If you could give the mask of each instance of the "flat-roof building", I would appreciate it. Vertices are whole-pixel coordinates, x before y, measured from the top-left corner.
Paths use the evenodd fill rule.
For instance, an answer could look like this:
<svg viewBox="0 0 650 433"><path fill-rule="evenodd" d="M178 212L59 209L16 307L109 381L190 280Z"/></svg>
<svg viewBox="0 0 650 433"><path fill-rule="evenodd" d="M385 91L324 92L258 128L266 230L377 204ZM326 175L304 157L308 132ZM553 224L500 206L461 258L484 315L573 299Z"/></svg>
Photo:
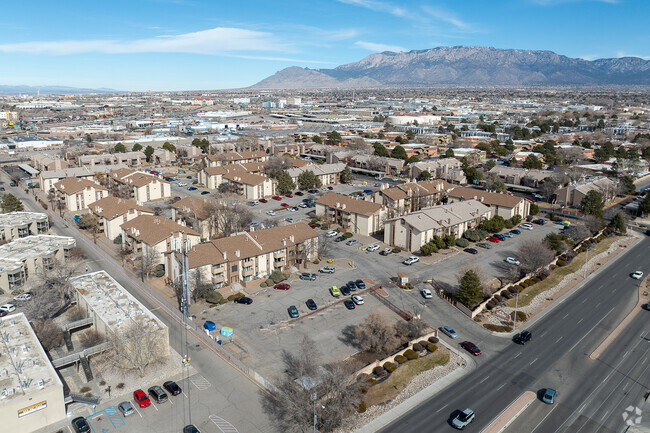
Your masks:
<svg viewBox="0 0 650 433"><path fill-rule="evenodd" d="M0 239L10 242L15 239L22 238L32 235L45 234L49 229L49 220L45 213L16 211L4 214L0 214Z"/></svg>

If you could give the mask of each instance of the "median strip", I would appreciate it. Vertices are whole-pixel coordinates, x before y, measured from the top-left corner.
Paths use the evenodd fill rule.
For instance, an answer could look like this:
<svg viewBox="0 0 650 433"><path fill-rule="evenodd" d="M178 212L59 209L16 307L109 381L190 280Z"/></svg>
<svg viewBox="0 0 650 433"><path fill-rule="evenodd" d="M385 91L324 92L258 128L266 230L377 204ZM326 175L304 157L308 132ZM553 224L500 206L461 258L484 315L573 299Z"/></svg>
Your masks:
<svg viewBox="0 0 650 433"><path fill-rule="evenodd" d="M485 427L480 433L499 433L505 430L536 398L536 393L532 391L526 391L515 400Z"/></svg>

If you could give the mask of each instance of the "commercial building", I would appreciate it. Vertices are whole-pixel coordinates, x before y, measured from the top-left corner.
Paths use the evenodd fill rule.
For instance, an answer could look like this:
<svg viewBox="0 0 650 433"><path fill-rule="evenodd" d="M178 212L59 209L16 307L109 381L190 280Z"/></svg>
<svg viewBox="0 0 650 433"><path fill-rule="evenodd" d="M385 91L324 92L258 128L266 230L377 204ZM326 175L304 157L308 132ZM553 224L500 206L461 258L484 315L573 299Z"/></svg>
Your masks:
<svg viewBox="0 0 650 433"><path fill-rule="evenodd" d="M0 239L9 242L15 239L22 238L32 235L45 234L49 229L49 221L47 215L43 213L15 211L4 214L0 214Z"/></svg>
<svg viewBox="0 0 650 433"><path fill-rule="evenodd" d="M4 337L0 349L0 418L2 422L1 430L5 432L33 432L66 419L63 384L24 314L19 312L0 319L0 334Z"/></svg>
<svg viewBox="0 0 650 433"><path fill-rule="evenodd" d="M0 140L0 150L17 151L22 151L39 150L49 148L58 148L64 144L63 140L48 137L17 136L19 137L10 137L7 139Z"/></svg>
<svg viewBox="0 0 650 433"><path fill-rule="evenodd" d="M150 209L137 204L134 200L109 196L93 203L89 208L90 212L96 215L99 220L99 232L104 233L107 238L113 240L121 233L121 225L141 215L154 215L154 212Z"/></svg>
<svg viewBox="0 0 650 433"><path fill-rule="evenodd" d="M54 184L54 188L58 193L61 199L65 200L66 209L72 212L76 212L87 208L95 202L103 198L108 196L109 193L107 189L91 180L78 178L69 178Z"/></svg>
<svg viewBox="0 0 650 433"><path fill-rule="evenodd" d="M380 204L351 197L335 193L327 193L315 201L316 207L315 212L317 217L325 219L331 224L336 224L342 227L344 231L348 231L357 234L368 236L383 230L383 221L386 215L386 209Z"/></svg>

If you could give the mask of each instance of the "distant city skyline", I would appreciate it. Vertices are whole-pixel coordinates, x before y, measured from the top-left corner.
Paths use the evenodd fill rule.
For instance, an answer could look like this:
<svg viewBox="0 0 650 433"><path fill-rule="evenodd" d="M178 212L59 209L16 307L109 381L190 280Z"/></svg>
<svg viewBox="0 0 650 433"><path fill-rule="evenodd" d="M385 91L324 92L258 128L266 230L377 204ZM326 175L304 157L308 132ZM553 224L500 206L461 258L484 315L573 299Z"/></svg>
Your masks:
<svg viewBox="0 0 650 433"><path fill-rule="evenodd" d="M587 59L632 56L650 59L650 35L646 22L650 12L650 2L642 0L510 0L494 2L467 1L461 2L444 1L314 0L308 3L291 0L273 3L259 0L224 3L206 0L145 0L92 3L71 0L62 5L41 0L19 5L19 9L0 18L0 61L3 66L0 85L49 85L94 88L110 88L127 91L160 90L203 90L247 87L284 68L293 65L312 68L330 68L357 61L374 52L426 49L439 46L474 45L519 49L550 50L562 55Z"/></svg>

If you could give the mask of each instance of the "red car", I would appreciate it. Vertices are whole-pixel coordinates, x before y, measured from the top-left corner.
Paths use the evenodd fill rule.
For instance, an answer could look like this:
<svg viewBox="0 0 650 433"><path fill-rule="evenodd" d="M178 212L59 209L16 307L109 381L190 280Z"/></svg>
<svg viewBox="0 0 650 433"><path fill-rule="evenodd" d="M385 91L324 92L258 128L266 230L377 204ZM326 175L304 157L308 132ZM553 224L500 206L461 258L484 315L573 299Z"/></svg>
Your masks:
<svg viewBox="0 0 650 433"><path fill-rule="evenodd" d="M273 196L272 199L279 201L282 199L281 197L276 195L277 196Z"/></svg>
<svg viewBox="0 0 650 433"><path fill-rule="evenodd" d="M281 206L285 208L287 208L291 206L286 203L281 203Z"/></svg>
<svg viewBox="0 0 650 433"><path fill-rule="evenodd" d="M150 406L150 401L148 397L144 392L143 390L139 389L135 391L134 391L133 395L134 399L139 405L142 409L143 408Z"/></svg>
<svg viewBox="0 0 650 433"><path fill-rule="evenodd" d="M266 203L269 201L263 198L258 200L260 203Z"/></svg>
<svg viewBox="0 0 650 433"><path fill-rule="evenodd" d="M488 241L496 243L499 243L500 241L499 239L493 236L490 237L486 239L488 240Z"/></svg>
<svg viewBox="0 0 650 433"><path fill-rule="evenodd" d="M310 224L310 227L313 229L317 228L316 227L316 225L314 224Z"/></svg>
<svg viewBox="0 0 650 433"><path fill-rule="evenodd" d="M469 352L475 356L479 356L481 353L480 349L474 344L468 341L463 341L465 342L460 343L461 347L462 347Z"/></svg>
<svg viewBox="0 0 650 433"><path fill-rule="evenodd" d="M286 283L279 283L274 286L275 289L280 290L288 290L290 289L290 285Z"/></svg>
<svg viewBox="0 0 650 433"><path fill-rule="evenodd" d="M284 196L288 198L293 198L293 194L289 193Z"/></svg>

